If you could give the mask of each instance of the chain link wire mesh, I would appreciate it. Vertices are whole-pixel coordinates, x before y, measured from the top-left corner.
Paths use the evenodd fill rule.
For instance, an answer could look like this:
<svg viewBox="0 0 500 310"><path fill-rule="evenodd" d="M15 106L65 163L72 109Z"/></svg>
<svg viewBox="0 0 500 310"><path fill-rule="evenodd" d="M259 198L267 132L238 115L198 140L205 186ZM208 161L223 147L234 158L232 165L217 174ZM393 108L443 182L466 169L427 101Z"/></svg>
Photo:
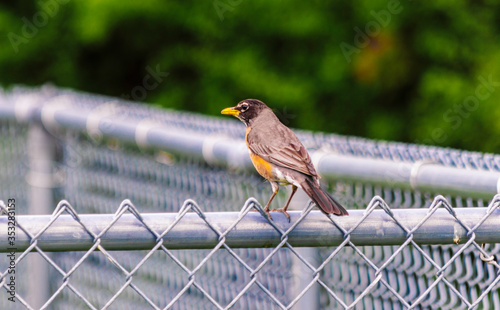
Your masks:
<svg viewBox="0 0 500 310"><path fill-rule="evenodd" d="M498 265L485 263L482 259L499 254L498 244L485 245L484 251L475 241L454 245L419 245L412 241L411 232L416 227L400 227L408 233L407 241L400 245L357 246L350 241L350 231L344 231L345 240L339 247L320 247L308 252L287 243L287 237L294 227L287 231L279 231L283 242L272 248L232 248L224 242L225 231L221 231L211 223L205 222L221 240L214 249L184 250L171 250L161 245L161 238L168 238L168 230L159 235L142 220L141 214L152 212L175 212L182 221L186 212L195 212L202 218L206 212L237 211L247 200L240 217L267 201L271 194L271 187L256 174L208 164L204 160L139 146L120 139L99 136L88 121L87 131L45 126L57 142L57 156L53 169L58 181L53 187L56 202L62 199L51 217L55 222L61 214L70 214L78 223L80 214L115 214L116 219L124 213L133 213L139 224L150 231L159 244L150 250L108 251L99 244L99 237L89 227L83 226L96 242L89 251L61 252L43 251L37 244L52 223L34 231L24 230L20 221L18 228L30 235L31 247L17 256L16 270L20 273L17 290L18 301L14 305L5 298L0 298L0 309L39 308L30 304L24 283L31 281L30 276L22 273L30 262L24 257L40 255L49 273L50 298L44 302L47 309L225 309L284 309L299 305L301 298L313 291L318 291L317 307L321 309L394 309L417 308L463 309L478 307L483 309L500 308ZM55 106L70 103L75 108L125 121L131 119L157 122L171 129L206 135L226 134L243 139L244 129L239 122L176 111L159 110L149 106L46 86L39 89L16 88L2 94L0 104L8 105L23 100ZM431 161L445 166L488 171L500 171L500 156L424 146L385 142L322 133L298 132L298 136L309 149L327 148L333 152L351 156L408 162ZM349 209L385 209L442 208L460 207L489 207L492 211L498 205L483 199L448 195L434 199L435 193L393 187L389 179L386 186L357 182L335 182L327 184L330 191ZM0 118L0 200L16 198L17 215L37 213L26 208L29 203L30 184L27 139L30 122L22 122L18 112L17 119ZM9 259L4 255L0 255L1 284L6 288ZM283 205L287 195L281 191L274 204ZM342 229L341 219L333 219L334 229ZM472 234L474 227L463 228ZM312 206L300 216L306 217Z"/></svg>

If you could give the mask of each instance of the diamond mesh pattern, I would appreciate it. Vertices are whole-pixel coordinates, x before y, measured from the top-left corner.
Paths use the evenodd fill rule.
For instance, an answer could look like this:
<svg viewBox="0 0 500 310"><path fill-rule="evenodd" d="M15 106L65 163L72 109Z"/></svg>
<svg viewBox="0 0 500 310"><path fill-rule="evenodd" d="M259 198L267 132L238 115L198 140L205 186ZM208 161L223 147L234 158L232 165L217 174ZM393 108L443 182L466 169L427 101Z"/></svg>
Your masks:
<svg viewBox="0 0 500 310"><path fill-rule="evenodd" d="M33 252L17 253L18 270L25 270L26 256L39 255L49 270L50 296L46 309L149 309L222 309L284 309L294 306L307 291L319 290L319 307L336 309L429 308L454 309L479 307L487 309L500 307L498 288L498 265L483 263L481 256L498 255L499 245L488 245L483 249L474 240L462 245L417 245L412 241L411 233L416 227L400 227L409 236L405 243L395 246L357 246L349 240L350 231L344 231L345 242L339 247L318 247L315 257L307 257L286 242L289 231L280 231L284 241L277 247L253 249L231 248L224 243L225 232L207 222L221 241L217 247L207 250L170 250L161 246L160 239L168 236L168 231L154 237L159 240L157 247L144 251L108 251L99 244L99 237L88 231L96 241L95 247L86 252L46 253L37 247L37 241L43 234L43 230L30 231ZM141 214L149 212L177 212L181 221L185 212L196 212L201 218L205 212L233 211L247 201L241 214L260 207L257 202L266 202L271 193L270 186L255 174L239 171L229 171L193 158L181 157L162 151L143 149L123 141L96 138L73 130L53 130L61 151L56 163L64 178L63 183L54 190L57 200L65 199L55 209L52 217L55 222L60 214L71 214L77 222L80 214L114 214L117 219L124 213L132 213L146 230L149 225L141 220ZM309 149L327 147L340 154L411 162L430 160L458 168L500 171L500 156L408 144L374 141L360 138L298 131L298 135ZM384 209L389 215L394 208L446 208L453 217L453 207L496 207L495 202L456 196L436 197L430 193L359 183L336 182L328 185L331 192L350 209ZM16 197L19 215L31 213L27 208L31 186L28 182L27 139L28 124L0 118L0 200ZM117 100L114 116L119 119L153 119L176 130L187 130L204 134L228 133L243 138L244 130L240 122L173 111L162 111L148 106ZM46 87L39 89L17 88L2 94L1 103L14 102L27 94L45 102L55 101L64 96L81 109L90 111L117 99ZM20 275L18 292L19 301L13 309L31 307L25 296L29 294L22 284L29 280L28 275ZM0 270L4 286L8 259L0 254ZM293 270L296 263L309 272L305 275L296 275ZM274 203L281 206L288 195L282 190ZM10 309L12 304L0 297L0 309ZM342 230L341 221L334 218L332 225ZM298 281L304 283L301 290L294 289ZM476 227L462 227L472 234Z"/></svg>

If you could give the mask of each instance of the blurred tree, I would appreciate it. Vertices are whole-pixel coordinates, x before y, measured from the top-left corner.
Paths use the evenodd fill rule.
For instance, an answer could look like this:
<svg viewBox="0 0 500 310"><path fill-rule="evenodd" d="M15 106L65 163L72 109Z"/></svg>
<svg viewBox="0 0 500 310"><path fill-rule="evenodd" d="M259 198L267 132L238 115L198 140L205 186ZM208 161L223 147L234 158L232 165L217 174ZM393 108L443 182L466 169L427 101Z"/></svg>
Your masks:
<svg viewBox="0 0 500 310"><path fill-rule="evenodd" d="M125 2L114 0L96 1L42 0L34 2L20 1L0 4L0 25L4 35L0 37L0 82L5 87L16 84L39 85L50 81L60 86L158 104L162 106L217 115L221 109L246 98L259 98L275 108L289 126L375 138L431 144L500 153L500 106L497 102L500 97L500 15L498 1L451 2L447 1L421 2L391 0L325 1L273 1L215 0L211 2L145 0Z"/></svg>

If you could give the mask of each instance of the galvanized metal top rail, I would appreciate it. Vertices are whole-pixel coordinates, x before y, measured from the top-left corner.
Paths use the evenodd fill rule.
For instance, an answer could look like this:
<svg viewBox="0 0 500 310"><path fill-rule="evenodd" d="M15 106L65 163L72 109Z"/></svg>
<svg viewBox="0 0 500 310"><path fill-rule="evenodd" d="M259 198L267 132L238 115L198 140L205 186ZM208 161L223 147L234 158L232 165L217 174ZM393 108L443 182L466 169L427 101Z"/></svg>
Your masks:
<svg viewBox="0 0 500 310"><path fill-rule="evenodd" d="M92 109L84 108L70 96L62 95L53 97L47 96L45 101L40 98L44 97L28 95L18 98L14 102L0 101L0 119L15 119L19 121L37 121L42 123L46 129L65 128L86 131L91 135L104 136L136 143L142 147L147 146L159 148L175 153L201 158L211 164L216 164L254 171L243 140L236 140L223 131L217 133L203 134L199 131L183 130L156 119L144 117L130 117L130 115L120 113L120 109L130 109L130 103L120 104L116 101L99 105ZM489 199L492 195L500 193L500 172L490 170L466 169L443 165L431 160L416 161L390 160L345 155L322 149L314 151L310 151L319 173L327 179L334 180L363 182L385 186L419 190L440 194L449 194L484 199Z"/></svg>
<svg viewBox="0 0 500 310"><path fill-rule="evenodd" d="M282 214L274 212L272 221L266 217L257 201L249 199L240 213L234 212L211 212L203 213L194 201L187 200L179 213L148 213L140 214L130 201L125 200L115 214L87 215L78 215L67 202L62 201L52 215L30 216L17 216L16 251L23 251L34 245L34 240L39 248L45 251L73 251L88 250L97 244L109 250L130 250L151 249L159 242L164 246L171 249L210 249L222 242L233 248L275 247L285 240L293 247L337 246L349 241L357 246L368 245L397 245L410 241L420 244L456 244L472 242L483 243L500 243L499 225L500 221L500 195L496 195L488 208L452 208L443 196L436 197L429 209L399 209L391 210L380 197L374 197L366 210L350 210L350 217L328 217L318 211L311 211L312 203L304 212L290 211L291 220L290 224ZM6 238L0 238L0 252L13 251ZM7 216L0 216L0 231L7 231ZM261 212L249 212L254 209Z"/></svg>

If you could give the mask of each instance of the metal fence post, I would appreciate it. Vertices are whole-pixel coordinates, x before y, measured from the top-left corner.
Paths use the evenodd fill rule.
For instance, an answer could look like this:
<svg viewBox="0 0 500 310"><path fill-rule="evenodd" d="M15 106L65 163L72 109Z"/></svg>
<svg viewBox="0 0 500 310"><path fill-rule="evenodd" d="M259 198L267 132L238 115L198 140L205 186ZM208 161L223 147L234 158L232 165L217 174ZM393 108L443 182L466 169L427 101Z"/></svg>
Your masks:
<svg viewBox="0 0 500 310"><path fill-rule="evenodd" d="M292 298L294 298L303 292L306 287L313 279L311 271L297 256L293 255L292 262L292 274L294 286ZM314 284L301 298L292 309L297 310L303 309L314 310L320 310L320 292L318 284ZM294 248L298 253L310 263L317 268L319 257L318 248L310 247L302 247L300 248ZM291 210L303 210L307 205L309 198L301 189L299 189L291 202L290 207Z"/></svg>
<svg viewBox="0 0 500 310"><path fill-rule="evenodd" d="M55 138L43 128L41 124L32 121L29 128L27 143L27 157L29 170L26 179L30 187L28 213L31 215L51 214L55 205L54 188L56 184L55 180L56 158L57 147ZM51 296L50 288L49 269L49 265L42 256L33 253L26 257L27 274L29 278L27 287L29 292L28 299L29 304L36 308L40 308Z"/></svg>

